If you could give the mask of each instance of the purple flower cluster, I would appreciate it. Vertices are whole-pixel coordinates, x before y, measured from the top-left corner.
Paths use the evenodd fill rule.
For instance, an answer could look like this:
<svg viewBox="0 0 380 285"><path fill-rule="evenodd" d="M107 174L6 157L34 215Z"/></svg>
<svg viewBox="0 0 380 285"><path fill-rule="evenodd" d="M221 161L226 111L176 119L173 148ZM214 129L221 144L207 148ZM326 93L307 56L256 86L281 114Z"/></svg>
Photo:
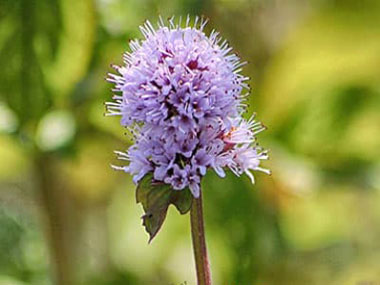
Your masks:
<svg viewBox="0 0 380 285"><path fill-rule="evenodd" d="M106 103L108 111L107 115L121 115L121 125L131 128L136 143L130 147L127 152L116 152L120 159L129 161L129 166L114 166L114 168L130 173L136 183L148 173L153 173L154 180L169 184L176 190L182 190L188 186L195 198L199 196L201 179L209 168L213 168L219 176L225 177L224 169L228 168L237 175L245 173L254 181L251 170L269 171L260 167L260 160L268 158L267 153L259 148L256 143L255 135L265 128L252 118L248 121L241 118L245 108L243 91L249 88L245 81L249 79L240 74L242 64L225 41L222 42L215 30L207 37L203 31L206 21L195 19L195 24L191 27L187 18L185 28L181 27L181 19L178 24L169 19L166 26L161 19L156 30L148 21L140 28L145 40L130 42L131 52L124 55L125 66L114 66L118 74L108 74L107 80L115 85L113 102Z"/></svg>

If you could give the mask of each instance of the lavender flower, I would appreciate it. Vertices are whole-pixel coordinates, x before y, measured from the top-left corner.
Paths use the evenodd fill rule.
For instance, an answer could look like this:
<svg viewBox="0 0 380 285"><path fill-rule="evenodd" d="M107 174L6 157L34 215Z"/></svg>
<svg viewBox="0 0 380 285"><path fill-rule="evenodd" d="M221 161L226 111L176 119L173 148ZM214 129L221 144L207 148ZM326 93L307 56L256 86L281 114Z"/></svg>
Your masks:
<svg viewBox="0 0 380 285"><path fill-rule="evenodd" d="M245 63L240 61L226 42L221 40L217 32L213 31L207 37L203 31L206 21L195 18L195 26L189 26L189 16L183 29L180 21L177 25L171 18L167 26L161 19L156 30L148 20L140 29L144 37L142 41L135 40L130 43L131 52L124 53L125 66L114 66L118 74L108 74L107 80L115 85L113 102L106 103L108 111L107 115L121 115L121 124L133 130L135 143L127 152L117 152L119 159L131 161L128 166L113 166L114 168L130 173L135 183L152 171L154 179L171 185L174 190L182 190L188 186L195 198L199 196L201 177L212 167L221 178L225 176L224 169L228 168L237 175L245 173L254 181L251 171L256 170L270 173L265 169L260 167L260 160L267 159L268 155L257 146L255 136L265 128L252 117L248 122L242 118L246 106L243 101L248 92L247 78L240 74L241 68Z"/></svg>

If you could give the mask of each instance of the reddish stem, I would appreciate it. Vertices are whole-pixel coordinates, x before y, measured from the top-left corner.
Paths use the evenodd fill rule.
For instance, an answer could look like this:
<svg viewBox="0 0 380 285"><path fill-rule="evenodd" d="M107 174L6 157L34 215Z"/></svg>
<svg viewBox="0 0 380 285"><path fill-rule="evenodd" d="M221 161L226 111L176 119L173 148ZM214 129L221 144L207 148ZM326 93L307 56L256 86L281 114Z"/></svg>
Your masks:
<svg viewBox="0 0 380 285"><path fill-rule="evenodd" d="M196 266L197 278L197 285L211 285L211 276L209 263L208 258L205 238L204 221L203 217L202 200L202 192L201 190L199 198L193 198L193 201L190 214L191 220L191 229L193 246L195 262Z"/></svg>

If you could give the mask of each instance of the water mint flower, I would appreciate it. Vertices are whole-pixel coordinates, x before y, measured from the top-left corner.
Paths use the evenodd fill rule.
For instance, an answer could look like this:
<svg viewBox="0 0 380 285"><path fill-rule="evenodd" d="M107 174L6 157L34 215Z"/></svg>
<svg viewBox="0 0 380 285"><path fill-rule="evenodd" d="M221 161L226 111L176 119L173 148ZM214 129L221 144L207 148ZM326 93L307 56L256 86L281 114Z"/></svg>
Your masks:
<svg viewBox="0 0 380 285"><path fill-rule="evenodd" d="M147 173L152 173L155 181L171 185L174 190L183 190L188 186L195 198L199 196L201 179L209 169L214 169L219 176L225 177L225 169L229 169L237 175L247 174L254 183L252 171L270 172L260 166L260 161L268 158L268 154L257 146L256 135L265 128L252 117L248 121L242 118L246 106L244 102L248 92L247 77L241 75L241 68L244 64L228 45L226 41L222 41L217 32L213 31L208 37L203 30L207 22L196 18L194 26L190 26L188 17L184 27L170 19L166 25L161 19L156 29L148 20L140 29L145 39L130 42L131 52L124 53L124 66L113 66L117 74L108 74L107 80L114 84L113 102L106 103L109 115L121 116L121 124L133 130L135 142L126 152L117 152L120 159L129 161L129 166L113 166L134 176L133 181L137 184Z"/></svg>

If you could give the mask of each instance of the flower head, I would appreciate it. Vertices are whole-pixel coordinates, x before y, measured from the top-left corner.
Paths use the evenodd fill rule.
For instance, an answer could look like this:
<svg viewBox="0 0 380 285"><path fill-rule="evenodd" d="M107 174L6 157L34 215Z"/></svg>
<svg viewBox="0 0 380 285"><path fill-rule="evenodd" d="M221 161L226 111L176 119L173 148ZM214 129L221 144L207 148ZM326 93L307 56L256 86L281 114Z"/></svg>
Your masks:
<svg viewBox="0 0 380 285"><path fill-rule="evenodd" d="M114 167L132 174L136 183L147 173L152 172L155 180L170 184L175 191L189 187L195 197L199 196L201 177L205 175L207 169L212 168L223 178L225 168L229 168L237 175L245 173L253 180L252 170L268 171L260 167L260 160L267 159L267 154L255 145L255 135L265 128L259 123L254 121L254 117L247 121L241 117L245 109L244 99L248 90L247 78L240 74L242 63L225 41L222 41L215 30L208 37L203 30L207 22L196 17L194 26L189 26L189 16L184 27L170 19L167 26L161 19L156 30L148 20L140 29L145 39L141 41L135 40L130 43L131 52L124 53L124 66L114 66L118 74L108 74L107 80L114 84L114 101L107 103L108 115L119 115L123 126L134 128L135 143L126 153L118 152L119 158L130 161L129 167Z"/></svg>

